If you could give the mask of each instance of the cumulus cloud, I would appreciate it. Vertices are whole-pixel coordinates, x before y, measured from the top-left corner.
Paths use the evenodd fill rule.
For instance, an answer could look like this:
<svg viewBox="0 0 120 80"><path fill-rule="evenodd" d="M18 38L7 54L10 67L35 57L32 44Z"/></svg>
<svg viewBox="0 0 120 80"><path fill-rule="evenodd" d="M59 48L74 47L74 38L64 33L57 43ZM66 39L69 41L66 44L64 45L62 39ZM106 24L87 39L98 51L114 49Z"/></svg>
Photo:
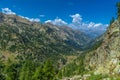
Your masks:
<svg viewBox="0 0 120 80"><path fill-rule="evenodd" d="M80 14L76 14L74 15L70 15L70 16L72 19L72 23L68 25L72 28L83 29L89 29L89 28L93 29L97 28L99 30L101 28L107 29L105 28L109 25L105 24L105 25L101 23L96 23L92 22L86 23L82 21L82 18Z"/></svg>
<svg viewBox="0 0 120 80"><path fill-rule="evenodd" d="M40 22L40 19L38 18L31 18L27 19L30 20L32 22Z"/></svg>
<svg viewBox="0 0 120 80"><path fill-rule="evenodd" d="M55 25L62 26L68 25L66 24L68 23L59 18L57 18L53 20L48 20L44 22L47 23L51 23Z"/></svg>
<svg viewBox="0 0 120 80"><path fill-rule="evenodd" d="M54 21L50 20L46 20L48 21L45 21L45 23L52 23Z"/></svg>
<svg viewBox="0 0 120 80"><path fill-rule="evenodd" d="M76 14L74 15L70 15L70 16L72 19L72 24L71 22L68 26L74 29L78 29L89 35L93 35L91 36L96 37L104 33L106 30L108 26L108 24L96 23L92 22L86 23L82 21L82 18L80 14Z"/></svg>
<svg viewBox="0 0 120 80"><path fill-rule="evenodd" d="M80 23L82 20L82 16L80 14L76 14L74 15L70 15L71 18L73 18L72 23Z"/></svg>
<svg viewBox="0 0 120 80"><path fill-rule="evenodd" d="M9 15L15 15L16 13L12 11L8 8L2 8L2 12Z"/></svg>

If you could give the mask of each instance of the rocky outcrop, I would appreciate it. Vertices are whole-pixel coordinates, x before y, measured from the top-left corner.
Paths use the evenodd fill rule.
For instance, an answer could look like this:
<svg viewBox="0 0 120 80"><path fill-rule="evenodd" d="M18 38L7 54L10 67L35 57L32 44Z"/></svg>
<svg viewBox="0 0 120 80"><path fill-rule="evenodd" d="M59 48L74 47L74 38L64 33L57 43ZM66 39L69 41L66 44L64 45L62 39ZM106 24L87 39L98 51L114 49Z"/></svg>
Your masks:
<svg viewBox="0 0 120 80"><path fill-rule="evenodd" d="M103 40L102 41L98 46L99 46L98 48L87 53L85 57L85 69L89 71L93 70L94 72L94 74L108 74L112 75L116 74L120 74L120 23L117 21L116 21L112 24L111 24L107 31L103 36Z"/></svg>

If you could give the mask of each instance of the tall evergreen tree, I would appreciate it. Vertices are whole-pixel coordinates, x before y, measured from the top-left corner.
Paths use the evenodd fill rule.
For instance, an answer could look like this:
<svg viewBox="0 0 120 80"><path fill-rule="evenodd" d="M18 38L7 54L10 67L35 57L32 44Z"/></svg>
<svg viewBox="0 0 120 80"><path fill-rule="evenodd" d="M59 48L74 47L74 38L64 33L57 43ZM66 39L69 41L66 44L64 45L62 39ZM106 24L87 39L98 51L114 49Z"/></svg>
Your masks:
<svg viewBox="0 0 120 80"><path fill-rule="evenodd" d="M9 58L8 61L5 66L4 68L5 80L18 80L18 75L19 71L18 70L18 66L17 65L19 64L12 62Z"/></svg>
<svg viewBox="0 0 120 80"><path fill-rule="evenodd" d="M5 66L4 65L0 60L0 78L1 80L5 80L5 76L3 74L3 70Z"/></svg>
<svg viewBox="0 0 120 80"><path fill-rule="evenodd" d="M116 4L117 8L117 16L119 23L120 21L120 2L119 2Z"/></svg>
<svg viewBox="0 0 120 80"><path fill-rule="evenodd" d="M115 20L115 18L113 16L112 19L110 21L110 26Z"/></svg>
<svg viewBox="0 0 120 80"><path fill-rule="evenodd" d="M43 79L44 75L42 67L38 67L37 69L36 67L36 70L33 76L32 75L32 80L43 80L44 78Z"/></svg>
<svg viewBox="0 0 120 80"><path fill-rule="evenodd" d="M32 76L34 71L33 72L33 68L34 68L31 60L27 60L22 66L20 73L19 80L32 80Z"/></svg>
<svg viewBox="0 0 120 80"><path fill-rule="evenodd" d="M47 60L44 65L43 69L44 75L44 80L53 80L55 76L55 71L53 66L50 60Z"/></svg>

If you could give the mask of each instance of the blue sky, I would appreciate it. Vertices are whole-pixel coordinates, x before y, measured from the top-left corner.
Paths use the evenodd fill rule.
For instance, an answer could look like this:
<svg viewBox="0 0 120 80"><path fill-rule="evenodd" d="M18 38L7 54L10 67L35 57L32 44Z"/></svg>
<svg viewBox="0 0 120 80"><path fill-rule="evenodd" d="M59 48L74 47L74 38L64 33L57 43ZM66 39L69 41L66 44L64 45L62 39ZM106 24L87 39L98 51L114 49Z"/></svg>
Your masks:
<svg viewBox="0 0 120 80"><path fill-rule="evenodd" d="M8 8L15 12L16 14L32 18L40 18L41 22L43 22L50 19L52 20L56 18L57 17L62 19L68 23L71 23L72 19L69 15L72 15L77 13L81 15L83 19L84 22L92 22L99 23L108 24L111 18L111 17L116 15L116 9L115 5L118 0L0 0L0 8Z"/></svg>

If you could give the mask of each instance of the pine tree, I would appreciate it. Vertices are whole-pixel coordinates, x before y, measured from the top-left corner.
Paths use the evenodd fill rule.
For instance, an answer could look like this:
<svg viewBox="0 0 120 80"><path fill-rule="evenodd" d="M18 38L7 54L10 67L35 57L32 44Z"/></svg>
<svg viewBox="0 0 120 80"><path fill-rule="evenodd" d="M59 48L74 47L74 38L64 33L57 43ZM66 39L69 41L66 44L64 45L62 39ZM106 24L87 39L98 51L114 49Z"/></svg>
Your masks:
<svg viewBox="0 0 120 80"><path fill-rule="evenodd" d="M5 80L18 80L18 69L17 65L19 64L12 62L9 58L8 61L5 66L4 68Z"/></svg>
<svg viewBox="0 0 120 80"><path fill-rule="evenodd" d="M27 60L22 66L20 73L20 75L19 80L32 80L32 76L34 71L33 72L33 68L34 68L31 60Z"/></svg>
<svg viewBox="0 0 120 80"><path fill-rule="evenodd" d="M44 65L43 69L44 75L44 80L53 80L55 76L55 73L54 68L50 60L47 60Z"/></svg>
<svg viewBox="0 0 120 80"><path fill-rule="evenodd" d="M116 4L117 8L117 16L119 23L120 21L120 2L119 2Z"/></svg>
<svg viewBox="0 0 120 80"><path fill-rule="evenodd" d="M113 16L112 19L110 21L110 26L115 20L115 18Z"/></svg>
<svg viewBox="0 0 120 80"><path fill-rule="evenodd" d="M0 60L0 78L1 80L5 80L5 76L3 74L4 65Z"/></svg>
<svg viewBox="0 0 120 80"><path fill-rule="evenodd" d="M32 80L43 80L44 75L42 67L38 67L37 69L36 67L36 70L33 76L32 75Z"/></svg>

